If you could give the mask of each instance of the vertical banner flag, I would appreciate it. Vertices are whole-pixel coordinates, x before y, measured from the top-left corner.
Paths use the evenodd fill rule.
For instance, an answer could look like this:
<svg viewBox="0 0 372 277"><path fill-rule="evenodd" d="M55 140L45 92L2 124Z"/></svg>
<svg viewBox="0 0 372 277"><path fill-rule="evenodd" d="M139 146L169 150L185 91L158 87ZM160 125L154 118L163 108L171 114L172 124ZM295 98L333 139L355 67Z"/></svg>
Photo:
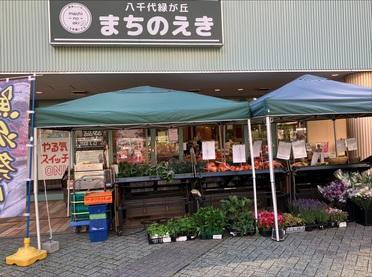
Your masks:
<svg viewBox="0 0 372 277"><path fill-rule="evenodd" d="M28 134L29 128L28 113L29 107L31 82L27 79L0 81L0 218L19 216L23 214L26 204L26 183L28 176L27 158L28 154L27 146L28 142Z"/></svg>

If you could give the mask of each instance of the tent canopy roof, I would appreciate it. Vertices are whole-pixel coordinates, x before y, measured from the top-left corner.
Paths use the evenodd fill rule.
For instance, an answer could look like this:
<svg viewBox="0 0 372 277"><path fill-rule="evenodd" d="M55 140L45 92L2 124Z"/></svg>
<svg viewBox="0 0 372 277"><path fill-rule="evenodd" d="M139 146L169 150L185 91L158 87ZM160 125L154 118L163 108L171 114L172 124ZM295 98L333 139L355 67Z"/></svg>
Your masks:
<svg viewBox="0 0 372 277"><path fill-rule="evenodd" d="M261 117L265 116L280 117L308 118L316 116L321 118L322 117L361 116L372 115L372 89L365 88L350 84L335 81L311 75L303 75L295 80L265 95L250 103L252 117Z"/></svg>
<svg viewBox="0 0 372 277"><path fill-rule="evenodd" d="M62 127L67 128L97 126L95 127L108 126L117 126L128 125L135 126L144 125L146 126L166 124L170 125L227 121L244 120L250 118L249 102L238 102L189 92L158 88L148 86L144 86L111 92L103 93L42 108L36 109L36 126L44 128L55 128Z"/></svg>

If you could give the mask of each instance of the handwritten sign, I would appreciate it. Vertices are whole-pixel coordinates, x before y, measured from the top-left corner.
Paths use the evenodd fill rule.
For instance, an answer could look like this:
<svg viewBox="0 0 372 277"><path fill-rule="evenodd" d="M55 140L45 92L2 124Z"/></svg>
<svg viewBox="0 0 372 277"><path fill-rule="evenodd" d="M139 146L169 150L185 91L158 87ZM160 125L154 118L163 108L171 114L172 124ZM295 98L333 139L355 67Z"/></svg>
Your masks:
<svg viewBox="0 0 372 277"><path fill-rule="evenodd" d="M348 138L347 140L346 138L346 143L348 151L352 151L357 150L357 142L356 138Z"/></svg>
<svg viewBox="0 0 372 277"><path fill-rule="evenodd" d="M261 152L262 145L262 141L260 140L258 141L254 141L253 146L253 157L259 157Z"/></svg>
<svg viewBox="0 0 372 277"><path fill-rule="evenodd" d="M171 129L168 129L168 138L169 142L173 143L177 143L178 141L178 130L175 128Z"/></svg>
<svg viewBox="0 0 372 277"><path fill-rule="evenodd" d="M300 141L292 142L292 147L294 159L303 158L307 157L306 147L305 142L304 140L298 140Z"/></svg>
<svg viewBox="0 0 372 277"><path fill-rule="evenodd" d="M69 149L70 147L68 138L46 138L48 139L41 140L38 149L38 175L40 180L46 180L61 179L63 175L69 164Z"/></svg>
<svg viewBox="0 0 372 277"><path fill-rule="evenodd" d="M288 160L290 159L291 149L291 143L281 141L278 146L277 157L279 159Z"/></svg>
<svg viewBox="0 0 372 277"><path fill-rule="evenodd" d="M212 160L216 158L215 147L215 141L203 141L202 144L202 159L205 160Z"/></svg>
<svg viewBox="0 0 372 277"><path fill-rule="evenodd" d="M232 146L233 158L233 163L242 163L246 162L246 149L245 144L240 144L238 145L234 145Z"/></svg>
<svg viewBox="0 0 372 277"><path fill-rule="evenodd" d="M336 150L339 156L340 155L344 155L344 154L346 150L346 141L344 139L340 139L336 141Z"/></svg>

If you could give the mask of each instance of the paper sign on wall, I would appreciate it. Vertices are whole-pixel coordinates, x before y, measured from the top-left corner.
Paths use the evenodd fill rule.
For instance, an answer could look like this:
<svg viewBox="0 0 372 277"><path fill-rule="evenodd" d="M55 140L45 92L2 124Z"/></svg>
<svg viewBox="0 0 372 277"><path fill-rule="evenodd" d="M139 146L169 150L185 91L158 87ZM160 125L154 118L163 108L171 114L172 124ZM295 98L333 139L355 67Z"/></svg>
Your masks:
<svg viewBox="0 0 372 277"><path fill-rule="evenodd" d="M215 147L215 141L203 141L202 144L202 159L205 160L211 160L216 158Z"/></svg>
<svg viewBox="0 0 372 277"><path fill-rule="evenodd" d="M246 148L244 144L240 144L238 145L234 145L232 146L233 158L233 163L242 163L246 162Z"/></svg>
<svg viewBox="0 0 372 277"><path fill-rule="evenodd" d="M306 147L305 142L304 140L298 140L300 141L292 142L292 146L294 159L303 158L307 157Z"/></svg>
<svg viewBox="0 0 372 277"><path fill-rule="evenodd" d="M346 143L344 139L340 139L336 141L336 148L337 152L339 155L343 155L346 150Z"/></svg>
<svg viewBox="0 0 372 277"><path fill-rule="evenodd" d="M320 157L320 152L313 152L313 155L311 160L311 164L312 166L317 164Z"/></svg>
<svg viewBox="0 0 372 277"><path fill-rule="evenodd" d="M257 141L254 141L253 146L253 157L259 157L261 152L262 142L261 140Z"/></svg>
<svg viewBox="0 0 372 277"><path fill-rule="evenodd" d="M178 141L178 130L175 128L171 129L168 129L168 136L169 142L173 143L177 143Z"/></svg>
<svg viewBox="0 0 372 277"><path fill-rule="evenodd" d="M277 157L279 159L288 160L290 159L291 147L291 143L281 141L278 146Z"/></svg>
<svg viewBox="0 0 372 277"><path fill-rule="evenodd" d="M346 138L346 143L348 151L358 150L357 149L357 142L356 138L348 138L347 140Z"/></svg>

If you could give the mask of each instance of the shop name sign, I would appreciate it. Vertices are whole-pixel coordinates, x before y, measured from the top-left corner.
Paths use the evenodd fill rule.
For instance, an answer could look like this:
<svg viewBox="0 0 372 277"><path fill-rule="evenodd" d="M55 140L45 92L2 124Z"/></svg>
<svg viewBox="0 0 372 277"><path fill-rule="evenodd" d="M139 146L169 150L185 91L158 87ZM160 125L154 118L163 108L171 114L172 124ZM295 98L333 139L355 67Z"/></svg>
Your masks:
<svg viewBox="0 0 372 277"><path fill-rule="evenodd" d="M160 45L181 46L185 45L206 46L223 46L221 0L97 0L93 1L89 0L49 0L50 41L52 45L117 45Z"/></svg>

